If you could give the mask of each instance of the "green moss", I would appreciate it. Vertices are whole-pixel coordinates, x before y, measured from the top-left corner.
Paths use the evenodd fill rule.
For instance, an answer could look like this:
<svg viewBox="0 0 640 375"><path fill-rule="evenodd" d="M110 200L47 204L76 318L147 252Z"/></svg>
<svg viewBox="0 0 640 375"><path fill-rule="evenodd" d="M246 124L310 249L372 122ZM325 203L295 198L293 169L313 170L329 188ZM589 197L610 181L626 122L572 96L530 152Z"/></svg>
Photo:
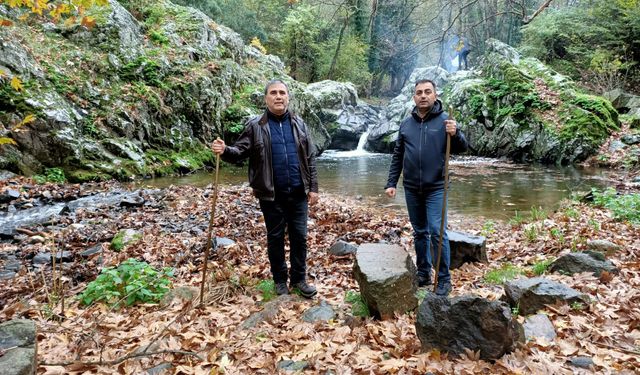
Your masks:
<svg viewBox="0 0 640 375"><path fill-rule="evenodd" d="M251 100L251 96L257 89L257 87L253 85L243 85L240 90L235 92L233 96L231 105L224 110L221 117L221 123L224 124L224 133L239 134L244 129L244 125L247 115L258 112L258 110Z"/></svg>
<svg viewBox="0 0 640 375"><path fill-rule="evenodd" d="M158 31L153 31L149 33L149 35L150 39L154 42L160 45L167 45L169 42L169 40L162 32Z"/></svg>
<svg viewBox="0 0 640 375"><path fill-rule="evenodd" d="M582 138L588 140L593 147L597 147L608 138L612 132L619 129L618 122L618 115L616 111L606 99L595 96L583 94L575 94L574 97L566 101L561 111L564 124L560 132L561 139L566 140L577 138Z"/></svg>
<svg viewBox="0 0 640 375"><path fill-rule="evenodd" d="M134 234L131 238L126 239L126 230L122 230L115 235L111 242L110 247L113 250L118 252L125 248L125 247L138 241L142 238L142 235L138 233Z"/></svg>
<svg viewBox="0 0 640 375"><path fill-rule="evenodd" d="M165 151L153 149L147 150L145 156L147 167L149 173L158 176L170 175L188 172L201 169L208 165L213 165L215 161L215 157L212 151L206 147L202 145L179 151Z"/></svg>
<svg viewBox="0 0 640 375"><path fill-rule="evenodd" d="M93 171L89 171L82 169L72 170L67 172L69 182L77 183L92 182L106 181L112 179L111 175L106 173Z"/></svg>
<svg viewBox="0 0 640 375"><path fill-rule="evenodd" d="M119 73L120 77L125 81L141 81L149 85L160 87L162 86L162 79L164 76L159 62L146 56L139 56L139 57L120 68Z"/></svg>

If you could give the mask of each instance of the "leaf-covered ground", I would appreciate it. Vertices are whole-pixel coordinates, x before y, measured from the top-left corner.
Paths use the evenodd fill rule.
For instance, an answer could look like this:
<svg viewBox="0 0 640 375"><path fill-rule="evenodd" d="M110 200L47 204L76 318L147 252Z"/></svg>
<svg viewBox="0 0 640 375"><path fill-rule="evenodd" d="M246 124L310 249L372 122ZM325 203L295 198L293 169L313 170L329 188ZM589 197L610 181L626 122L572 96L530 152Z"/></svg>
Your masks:
<svg viewBox="0 0 640 375"><path fill-rule="evenodd" d="M456 359L438 351L422 352L415 331L415 312L384 321L351 316L351 305L345 301L346 292L359 290L352 276L353 257L333 257L326 251L338 239L359 243L385 240L412 249L411 230L406 216L401 212L362 206L361 202L323 194L320 203L310 210L309 241L309 276L320 292L314 301L297 297L284 301L274 318L247 330L239 326L252 314L263 309L262 295L255 285L270 278L263 221L258 206L247 186L220 188L214 222L216 235L234 240L236 244L220 248L210 257L208 291L205 306L199 306L198 293L212 190L183 186L171 187L158 196L147 196L147 204L140 208L105 207L81 210L48 228L31 228L31 236L20 244L0 243L0 253L20 252L22 256L46 250L62 249L75 253L101 243L103 254L62 267L66 286L65 310L46 299L51 287L51 269L29 274L24 266L16 279L0 282L0 321L24 316L37 321L39 373L54 374L95 373L138 373L163 363L171 363L168 373L193 374L224 373L228 374L277 373L280 360L308 361L304 373L335 374L402 373L570 374L590 371L571 366L566 360L576 356L590 356L598 373L637 373L640 363L640 227L613 220L610 212L581 203L566 203L560 210L536 221L487 224L458 217L450 217L450 228L487 236L489 264L468 264L453 272L454 296L471 293L497 300L502 294L502 287L484 282L485 273L508 262L527 273L534 264L564 252L585 249L587 239L605 239L620 245L622 250L608 256L622 271L599 279L587 273L572 276L544 275L590 295L592 303L585 307L550 306L544 311L550 316L558 336L553 342L532 341L493 363L482 361L473 352ZM85 308L74 297L98 274L100 260L105 266L118 264L130 257L147 260L151 265L176 267L173 288L180 295L160 305L150 304L115 310L99 303ZM63 198L116 188L111 184L92 185L36 185L28 192L32 199L46 192ZM336 318L327 322L307 323L301 320L303 311L325 300L338 312ZM119 252L109 249L109 241L119 230L129 228L143 232L143 240ZM29 240L40 231L45 242Z"/></svg>

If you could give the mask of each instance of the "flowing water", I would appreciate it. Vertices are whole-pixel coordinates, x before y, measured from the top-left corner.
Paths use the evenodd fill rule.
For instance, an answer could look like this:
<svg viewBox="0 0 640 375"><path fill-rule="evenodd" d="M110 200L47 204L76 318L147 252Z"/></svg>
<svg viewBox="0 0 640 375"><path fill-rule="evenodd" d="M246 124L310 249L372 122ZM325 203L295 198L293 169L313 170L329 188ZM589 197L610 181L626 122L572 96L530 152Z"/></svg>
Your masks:
<svg viewBox="0 0 640 375"><path fill-rule="evenodd" d="M488 219L508 219L514 216L516 212L524 213L530 211L532 207L545 209L549 212L557 208L561 200L571 196L572 192L586 193L593 187L601 188L606 185L607 170L514 164L494 159L470 157L452 158L450 165L451 180L449 194L449 211L452 213ZM351 151L326 151L317 161L318 175L320 191L359 199L364 204L405 210L404 193L400 182L395 199L387 198L384 192L391 156L387 154L373 154L360 149ZM143 184L158 187L187 184L203 187L213 182L213 173L204 172L182 177L171 177L146 180ZM242 167L227 167L220 170L220 184L237 185L247 182L247 166Z"/></svg>

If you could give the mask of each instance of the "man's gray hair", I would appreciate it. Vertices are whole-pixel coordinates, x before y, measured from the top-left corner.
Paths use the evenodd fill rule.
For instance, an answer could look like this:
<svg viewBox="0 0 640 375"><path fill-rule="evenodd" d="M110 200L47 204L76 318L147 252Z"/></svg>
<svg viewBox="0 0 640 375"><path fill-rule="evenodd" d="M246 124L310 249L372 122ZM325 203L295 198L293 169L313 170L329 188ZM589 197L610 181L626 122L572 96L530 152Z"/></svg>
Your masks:
<svg viewBox="0 0 640 375"><path fill-rule="evenodd" d="M289 93L289 89L287 84L283 81L279 79L275 79L271 80L265 85L264 94L267 95L269 87L275 84L283 84L285 87L287 91L287 93Z"/></svg>
<svg viewBox="0 0 640 375"><path fill-rule="evenodd" d="M435 82L431 80L427 79L420 79L415 82L414 88L418 86L420 84L427 83L431 83L433 87L434 91L437 91L437 88Z"/></svg>

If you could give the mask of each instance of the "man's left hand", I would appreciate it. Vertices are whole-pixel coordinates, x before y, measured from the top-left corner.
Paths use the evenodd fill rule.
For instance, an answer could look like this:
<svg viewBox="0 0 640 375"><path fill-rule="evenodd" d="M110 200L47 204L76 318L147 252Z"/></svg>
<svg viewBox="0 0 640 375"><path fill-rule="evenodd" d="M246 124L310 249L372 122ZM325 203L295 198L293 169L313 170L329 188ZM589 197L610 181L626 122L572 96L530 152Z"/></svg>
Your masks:
<svg viewBox="0 0 640 375"><path fill-rule="evenodd" d="M309 192L308 195L308 202L310 205L314 205L318 202L319 198L319 194L315 192Z"/></svg>
<svg viewBox="0 0 640 375"><path fill-rule="evenodd" d="M451 136L455 136L457 129L457 124L455 120L451 119L448 119L444 121L446 129L445 127L445 129L447 133Z"/></svg>

